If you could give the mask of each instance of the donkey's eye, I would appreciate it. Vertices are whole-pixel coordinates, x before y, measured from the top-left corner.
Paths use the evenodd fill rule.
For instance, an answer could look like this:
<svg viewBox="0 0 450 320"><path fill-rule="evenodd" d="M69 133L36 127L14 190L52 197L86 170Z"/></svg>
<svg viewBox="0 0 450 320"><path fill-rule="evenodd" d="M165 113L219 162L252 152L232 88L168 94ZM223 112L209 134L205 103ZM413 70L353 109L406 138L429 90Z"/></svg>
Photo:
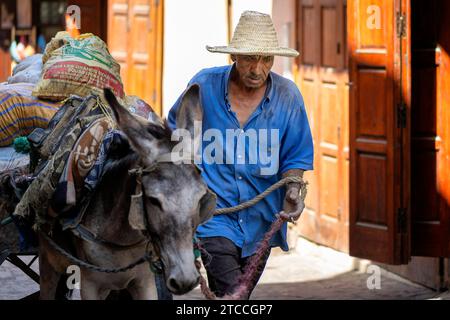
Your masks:
<svg viewBox="0 0 450 320"><path fill-rule="evenodd" d="M146 198L149 200L149 201L151 205L154 205L152 206L159 208L162 212L162 206L161 202L157 198L149 196L149 197Z"/></svg>

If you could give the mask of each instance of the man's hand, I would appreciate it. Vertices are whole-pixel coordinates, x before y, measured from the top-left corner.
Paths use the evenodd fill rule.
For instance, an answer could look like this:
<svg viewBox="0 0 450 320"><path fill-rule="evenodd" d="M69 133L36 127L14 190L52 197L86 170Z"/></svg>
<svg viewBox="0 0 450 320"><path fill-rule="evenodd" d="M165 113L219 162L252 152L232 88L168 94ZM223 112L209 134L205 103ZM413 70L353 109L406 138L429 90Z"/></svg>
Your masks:
<svg viewBox="0 0 450 320"><path fill-rule="evenodd" d="M299 191L300 191L298 187L294 186L294 187L289 188L286 194L284 201L283 210L280 214L285 220L293 222L299 219L304 209L305 205L299 195Z"/></svg>
<svg viewBox="0 0 450 320"><path fill-rule="evenodd" d="M300 184L296 183L293 183L288 185L285 197L283 207L283 211L279 213L281 217L287 221L291 221L292 222L297 221L300 217L304 209L305 205L300 196ZM283 178L287 176L292 176L303 177L303 170L292 169L294 170L289 170L283 174Z"/></svg>

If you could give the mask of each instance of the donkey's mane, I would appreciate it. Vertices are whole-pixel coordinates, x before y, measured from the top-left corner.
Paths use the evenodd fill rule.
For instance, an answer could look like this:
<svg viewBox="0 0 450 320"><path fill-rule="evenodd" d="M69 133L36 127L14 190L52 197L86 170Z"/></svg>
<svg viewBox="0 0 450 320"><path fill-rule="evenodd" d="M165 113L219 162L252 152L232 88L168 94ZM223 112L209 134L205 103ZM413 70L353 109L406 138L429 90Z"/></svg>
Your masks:
<svg viewBox="0 0 450 320"><path fill-rule="evenodd" d="M124 170L128 170L134 165L138 162L139 158L138 154L132 150L130 148L130 153L126 155L121 158L109 160L108 162L105 166L103 170L104 170L102 177L102 180L108 177L115 176L120 173Z"/></svg>
<svg viewBox="0 0 450 320"><path fill-rule="evenodd" d="M162 125L153 123L148 123L147 128L148 132L153 135L156 139L161 140L171 141L172 134L172 130L169 126L167 119L164 119Z"/></svg>
<svg viewBox="0 0 450 320"><path fill-rule="evenodd" d="M103 170L103 179L110 176L114 176L123 171L131 169L139 160L139 155L132 149L130 144L127 138L125 138L120 140L120 142L116 143L112 146L112 150L110 150L109 160L106 164ZM149 133L159 140L163 140L168 143L172 144L171 137L172 131L168 124L167 120L164 120L163 125L153 124L155 123L149 123L146 128Z"/></svg>

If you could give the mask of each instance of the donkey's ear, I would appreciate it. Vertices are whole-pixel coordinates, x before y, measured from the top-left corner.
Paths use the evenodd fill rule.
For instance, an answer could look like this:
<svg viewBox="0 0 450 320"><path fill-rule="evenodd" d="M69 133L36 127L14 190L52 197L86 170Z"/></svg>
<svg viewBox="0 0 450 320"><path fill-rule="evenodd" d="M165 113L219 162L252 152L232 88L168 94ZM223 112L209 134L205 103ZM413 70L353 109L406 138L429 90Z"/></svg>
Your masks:
<svg viewBox="0 0 450 320"><path fill-rule="evenodd" d="M208 189L207 188L207 193L201 198L200 203L200 208L199 213L200 223L203 223L210 219L213 215L216 207L216 203L217 197L215 193Z"/></svg>
<svg viewBox="0 0 450 320"><path fill-rule="evenodd" d="M119 129L123 131L129 140L132 147L140 156L143 161L152 163L158 153L158 142L162 135L161 131L164 131L164 129L155 124L150 123L141 117L137 117L133 115L123 106L117 101L117 99L110 89L104 88L104 94L105 98L112 110Z"/></svg>
<svg viewBox="0 0 450 320"><path fill-rule="evenodd" d="M107 88L104 88L104 96L106 100L110 106L114 114L114 117L116 121L120 128L120 123L125 121L123 120L129 116L127 114L128 112L117 100L116 96L114 94L111 89Z"/></svg>
<svg viewBox="0 0 450 320"><path fill-rule="evenodd" d="M177 111L176 118L176 124L177 128L186 129L190 132L192 138L194 135L194 123L202 121L203 115L203 110L201 104L200 91L200 87L198 84L194 84L189 87L186 90L183 94L181 101L181 105Z"/></svg>

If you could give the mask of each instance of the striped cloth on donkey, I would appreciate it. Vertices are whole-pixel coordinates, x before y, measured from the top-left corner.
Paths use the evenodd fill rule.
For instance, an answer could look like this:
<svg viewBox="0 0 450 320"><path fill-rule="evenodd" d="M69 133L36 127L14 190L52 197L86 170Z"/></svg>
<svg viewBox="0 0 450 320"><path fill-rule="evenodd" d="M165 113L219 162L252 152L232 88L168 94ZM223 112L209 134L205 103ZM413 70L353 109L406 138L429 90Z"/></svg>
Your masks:
<svg viewBox="0 0 450 320"><path fill-rule="evenodd" d="M15 138L22 136L26 136L32 132L35 128L46 128L49 122L60 106L61 102L52 102L38 99L31 94L35 84L23 83L15 84L0 84L0 147L8 146L12 144Z"/></svg>

